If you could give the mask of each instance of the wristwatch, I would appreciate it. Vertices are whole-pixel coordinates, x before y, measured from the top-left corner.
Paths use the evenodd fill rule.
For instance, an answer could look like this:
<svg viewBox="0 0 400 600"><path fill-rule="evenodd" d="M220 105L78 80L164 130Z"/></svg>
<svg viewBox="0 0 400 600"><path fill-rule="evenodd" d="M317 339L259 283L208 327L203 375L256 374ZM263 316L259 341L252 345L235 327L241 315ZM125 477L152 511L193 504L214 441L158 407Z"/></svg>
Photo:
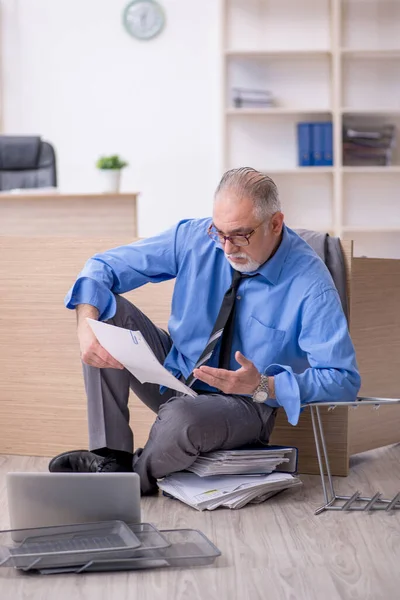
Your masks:
<svg viewBox="0 0 400 600"><path fill-rule="evenodd" d="M254 402L261 403L265 402L268 399L269 395L269 391L268 376L262 375L261 374L260 382L253 394L252 398Z"/></svg>

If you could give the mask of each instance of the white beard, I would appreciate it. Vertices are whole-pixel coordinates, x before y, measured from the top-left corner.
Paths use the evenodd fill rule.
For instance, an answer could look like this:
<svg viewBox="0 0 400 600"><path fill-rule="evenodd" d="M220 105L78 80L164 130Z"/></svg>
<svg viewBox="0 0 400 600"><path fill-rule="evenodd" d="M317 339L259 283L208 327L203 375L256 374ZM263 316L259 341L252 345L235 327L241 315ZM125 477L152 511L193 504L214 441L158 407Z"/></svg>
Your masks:
<svg viewBox="0 0 400 600"><path fill-rule="evenodd" d="M252 272L257 270L262 264L250 258L243 253L237 253L229 255L228 256L225 252L225 256L231 266L236 270L242 273ZM247 259L245 263L236 263L229 258L232 256L235 258L242 258Z"/></svg>

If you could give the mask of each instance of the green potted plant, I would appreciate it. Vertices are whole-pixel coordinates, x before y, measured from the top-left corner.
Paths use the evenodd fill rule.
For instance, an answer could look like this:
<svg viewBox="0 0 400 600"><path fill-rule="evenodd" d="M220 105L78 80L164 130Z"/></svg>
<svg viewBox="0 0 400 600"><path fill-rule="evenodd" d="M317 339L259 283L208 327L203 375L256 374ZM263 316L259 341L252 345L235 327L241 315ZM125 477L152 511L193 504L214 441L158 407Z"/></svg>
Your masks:
<svg viewBox="0 0 400 600"><path fill-rule="evenodd" d="M112 155L110 156L102 156L97 160L96 165L100 172L103 179L103 193L118 193L120 189L121 173L122 169L129 164L118 155Z"/></svg>

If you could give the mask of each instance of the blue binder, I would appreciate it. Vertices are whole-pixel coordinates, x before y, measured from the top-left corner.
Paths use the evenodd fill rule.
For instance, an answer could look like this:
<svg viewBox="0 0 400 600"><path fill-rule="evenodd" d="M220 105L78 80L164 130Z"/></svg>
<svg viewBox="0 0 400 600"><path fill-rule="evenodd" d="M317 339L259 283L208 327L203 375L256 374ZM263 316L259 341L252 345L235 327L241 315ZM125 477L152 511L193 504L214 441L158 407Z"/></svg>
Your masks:
<svg viewBox="0 0 400 600"><path fill-rule="evenodd" d="M322 158L324 166L333 166L333 133L332 122L327 122L322 124L323 126L323 149Z"/></svg>
<svg viewBox="0 0 400 600"><path fill-rule="evenodd" d="M297 130L298 152L298 164L301 168L301 166L311 166L311 124L306 122L302 122L297 124Z"/></svg>
<svg viewBox="0 0 400 600"><path fill-rule="evenodd" d="M324 166L323 156L324 146L324 141L323 137L325 125L324 123L311 123L311 164L314 166Z"/></svg>

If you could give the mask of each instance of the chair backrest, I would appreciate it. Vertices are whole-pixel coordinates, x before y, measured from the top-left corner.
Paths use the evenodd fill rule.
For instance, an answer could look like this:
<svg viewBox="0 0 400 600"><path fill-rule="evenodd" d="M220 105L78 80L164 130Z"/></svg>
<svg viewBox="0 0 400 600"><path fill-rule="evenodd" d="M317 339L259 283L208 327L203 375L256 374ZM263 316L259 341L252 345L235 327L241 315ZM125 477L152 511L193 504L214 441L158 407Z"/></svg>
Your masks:
<svg viewBox="0 0 400 600"><path fill-rule="evenodd" d="M350 316L349 271L351 268L352 248L344 247L340 239L336 237L332 237L327 233L304 229L295 229L294 231L307 243L322 260L325 264L329 271L336 287L342 304L342 307L348 321Z"/></svg>
<svg viewBox="0 0 400 600"><path fill-rule="evenodd" d="M354 245L352 240L340 240L340 244L342 251L346 275L346 287L348 303L348 312L350 318L351 308L351 285L352 263L353 259Z"/></svg>
<svg viewBox="0 0 400 600"><path fill-rule="evenodd" d="M31 188L56 187L57 183L56 168L56 158L53 146L47 142L42 141L40 137L36 136L0 136L0 190L5 191L17 188Z"/></svg>

